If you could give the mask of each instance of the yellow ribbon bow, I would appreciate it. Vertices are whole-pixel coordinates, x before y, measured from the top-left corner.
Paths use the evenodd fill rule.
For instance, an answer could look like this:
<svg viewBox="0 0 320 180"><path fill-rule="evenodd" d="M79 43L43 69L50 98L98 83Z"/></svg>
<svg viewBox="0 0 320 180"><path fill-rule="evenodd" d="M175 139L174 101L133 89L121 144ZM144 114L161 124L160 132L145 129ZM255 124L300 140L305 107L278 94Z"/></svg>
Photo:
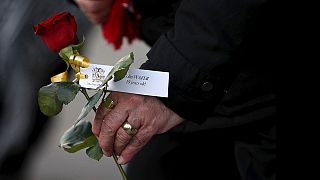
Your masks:
<svg viewBox="0 0 320 180"><path fill-rule="evenodd" d="M67 63L67 67L66 71L63 72L56 75L52 77L51 78L51 82L67 82L68 80L68 73L67 71L69 67L69 63L73 69L76 73L76 75L75 75L78 80L80 79L87 78L87 75L85 74L80 73L80 67L85 68L89 67L89 65L90 63L88 58L80 55L77 51L76 54L71 55L66 63Z"/></svg>

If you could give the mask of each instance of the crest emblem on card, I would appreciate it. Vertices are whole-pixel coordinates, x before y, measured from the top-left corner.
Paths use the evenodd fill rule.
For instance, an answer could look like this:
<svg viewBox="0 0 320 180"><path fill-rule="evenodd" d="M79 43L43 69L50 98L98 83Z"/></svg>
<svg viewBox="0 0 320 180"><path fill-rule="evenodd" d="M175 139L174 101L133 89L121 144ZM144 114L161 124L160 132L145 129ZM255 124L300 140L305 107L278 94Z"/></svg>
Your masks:
<svg viewBox="0 0 320 180"><path fill-rule="evenodd" d="M105 78L106 76L104 75L105 71L105 70L101 68L96 67L92 69L92 82L102 82Z"/></svg>

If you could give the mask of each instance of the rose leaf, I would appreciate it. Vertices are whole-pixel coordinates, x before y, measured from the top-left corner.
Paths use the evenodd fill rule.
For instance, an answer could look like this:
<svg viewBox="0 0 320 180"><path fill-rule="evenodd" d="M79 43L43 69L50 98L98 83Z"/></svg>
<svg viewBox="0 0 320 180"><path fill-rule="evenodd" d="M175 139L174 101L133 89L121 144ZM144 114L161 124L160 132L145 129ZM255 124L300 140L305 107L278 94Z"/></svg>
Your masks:
<svg viewBox="0 0 320 180"><path fill-rule="evenodd" d="M129 66L131 65L128 66L124 68L119 69L119 70L114 73L114 81L118 81L124 78L127 73L129 69Z"/></svg>
<svg viewBox="0 0 320 180"><path fill-rule="evenodd" d="M60 139L60 143L59 147L61 147L66 151L70 153L73 153L85 148L95 146L98 142L97 138L94 136L91 130L92 126L90 122L88 121L83 121L75 125L71 126L62 136Z"/></svg>
<svg viewBox="0 0 320 180"><path fill-rule="evenodd" d="M86 150L86 154L91 158L98 161L102 158L103 154L101 147L100 148L98 141L94 146L90 147Z"/></svg>
<svg viewBox="0 0 320 180"><path fill-rule="evenodd" d="M79 91L80 89L80 85L76 83L72 82L59 82L61 83L57 83L57 88L58 86L57 92L57 96L59 100L60 101L65 104L67 105L69 103L73 100Z"/></svg>
<svg viewBox="0 0 320 180"><path fill-rule="evenodd" d="M68 61L70 56L74 54L73 50L72 45L70 45L60 50L59 55L61 58Z"/></svg>
<svg viewBox="0 0 320 180"><path fill-rule="evenodd" d="M99 89L103 86L110 80L111 80L113 75L115 76L114 79L116 81L121 80L126 74L130 66L134 61L134 55L132 52L128 55L123 57L117 62L111 70L106 77L103 82L97 89Z"/></svg>
<svg viewBox="0 0 320 180"><path fill-rule="evenodd" d="M38 94L38 104L42 113L48 116L53 116L58 114L62 110L63 104L58 98L56 93L57 91L57 86L54 84L56 83L51 83L51 84L40 88Z"/></svg>
<svg viewBox="0 0 320 180"><path fill-rule="evenodd" d="M82 119L88 115L88 114L91 110L96 104L99 100L103 93L103 91L101 88L96 94L89 98L87 103L86 104L83 108L75 123L76 124Z"/></svg>
<svg viewBox="0 0 320 180"><path fill-rule="evenodd" d="M83 48L85 41L85 37L83 36L82 42L76 45L71 45L73 49L74 50L79 51Z"/></svg>

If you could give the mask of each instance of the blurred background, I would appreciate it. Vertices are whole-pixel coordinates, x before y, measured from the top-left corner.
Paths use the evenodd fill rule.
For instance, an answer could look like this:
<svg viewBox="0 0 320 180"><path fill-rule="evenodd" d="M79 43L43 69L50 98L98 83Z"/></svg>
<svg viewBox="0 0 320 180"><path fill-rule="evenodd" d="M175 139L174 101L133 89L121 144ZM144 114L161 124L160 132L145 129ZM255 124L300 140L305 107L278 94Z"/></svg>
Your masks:
<svg viewBox="0 0 320 180"><path fill-rule="evenodd" d="M65 70L65 66L62 60L54 53L49 50L38 36L34 35L32 27L56 12L69 11L75 16L78 26L78 37L86 36L85 48L80 52L85 56L89 57L92 63L112 65L122 57L131 52L135 53L135 61L131 68L138 68L146 59L145 55L150 48L142 41L136 40L130 45L125 40L122 49L115 51L112 46L106 43L102 36L100 26L89 23L80 10L70 2L63 0L56 1L48 0L2 0L0 6L0 123L0 180L72 180L104 179L113 180L120 180L121 176L112 158L104 157L99 161L91 160L86 154L84 150L73 154L68 153L58 147L60 136L74 123L86 101L80 92L75 99L69 105L65 106L60 114L51 118L44 116L39 110L37 103L37 92L39 88L50 83L50 77ZM92 111L86 119L91 121L95 115Z"/></svg>

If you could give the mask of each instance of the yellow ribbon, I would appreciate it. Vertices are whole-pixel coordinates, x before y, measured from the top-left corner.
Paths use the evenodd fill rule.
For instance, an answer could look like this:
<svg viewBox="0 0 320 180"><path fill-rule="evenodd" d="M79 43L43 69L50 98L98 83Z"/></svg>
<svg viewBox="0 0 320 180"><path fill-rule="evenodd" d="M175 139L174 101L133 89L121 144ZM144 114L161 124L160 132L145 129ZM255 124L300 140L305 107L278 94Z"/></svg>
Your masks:
<svg viewBox="0 0 320 180"><path fill-rule="evenodd" d="M52 84L54 82L64 82L68 81L68 75L67 71L60 73L52 77L51 76L51 80Z"/></svg>
<svg viewBox="0 0 320 180"><path fill-rule="evenodd" d="M67 82L68 80L68 74L67 72L69 65L70 64L72 68L73 68L76 73L75 77L79 80L79 79L83 79L89 77L85 74L80 73L80 67L85 68L89 67L89 60L87 57L81 56L77 51L76 54L74 54L70 56L68 61L66 61L68 67L67 67L66 71L63 72L52 77L51 78L51 82Z"/></svg>
<svg viewBox="0 0 320 180"><path fill-rule="evenodd" d="M89 77L87 76L89 75L85 74L78 72L78 74L77 72L75 76L78 80L81 79L85 79Z"/></svg>
<svg viewBox="0 0 320 180"><path fill-rule="evenodd" d="M90 63L89 64L89 59L83 56L79 55L71 55L69 58L69 63L71 66L77 73L80 72L80 67L85 68L87 68L88 67Z"/></svg>

